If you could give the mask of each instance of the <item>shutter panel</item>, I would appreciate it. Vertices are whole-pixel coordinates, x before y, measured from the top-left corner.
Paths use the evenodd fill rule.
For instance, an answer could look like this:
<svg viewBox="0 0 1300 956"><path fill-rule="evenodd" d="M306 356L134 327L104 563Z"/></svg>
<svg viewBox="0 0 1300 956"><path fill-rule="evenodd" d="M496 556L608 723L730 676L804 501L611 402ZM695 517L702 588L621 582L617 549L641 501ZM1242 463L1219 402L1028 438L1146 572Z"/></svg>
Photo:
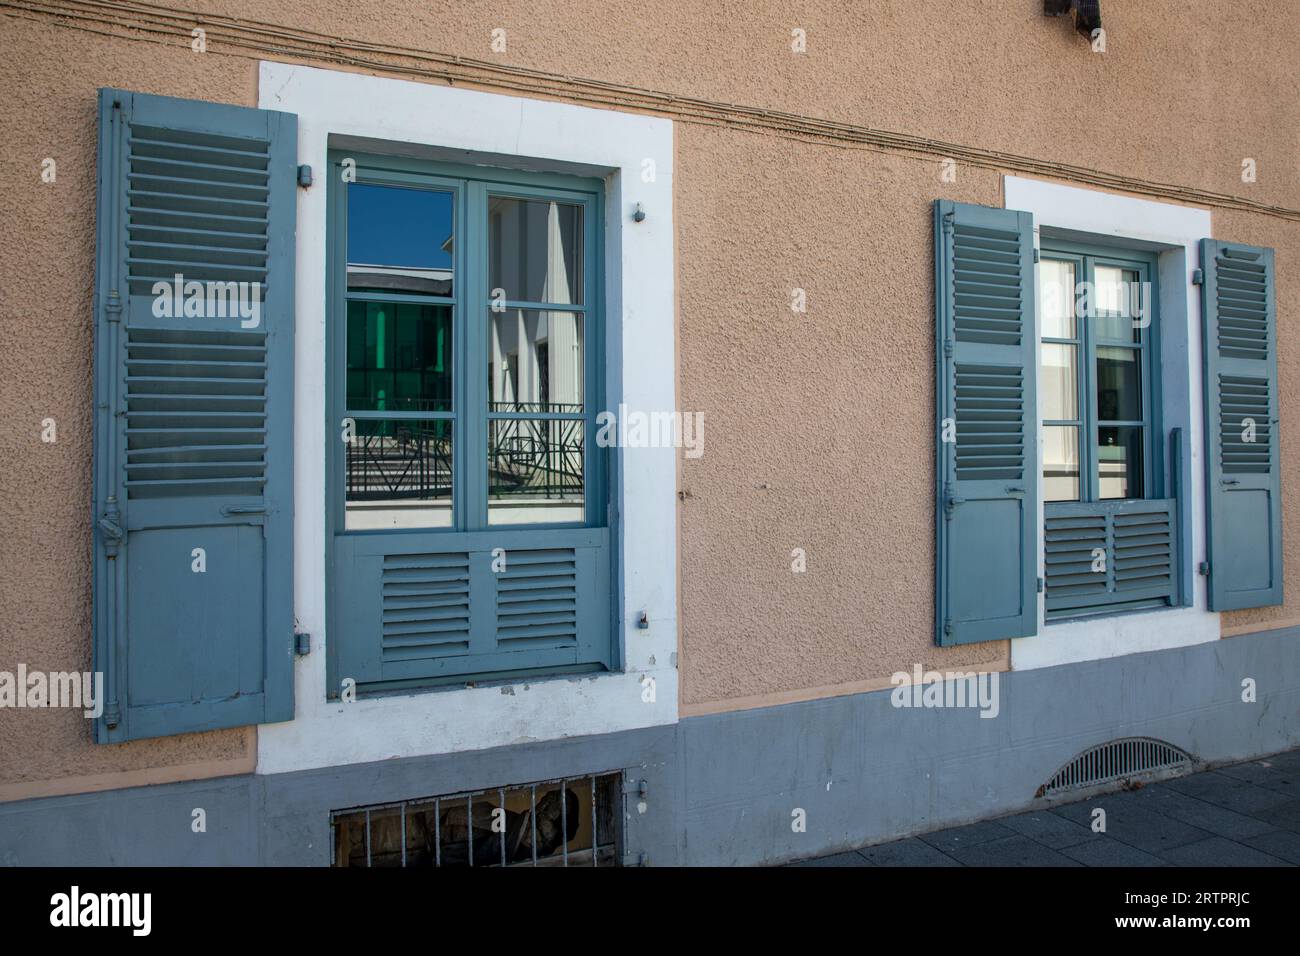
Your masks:
<svg viewBox="0 0 1300 956"><path fill-rule="evenodd" d="M105 707L95 739L109 742L293 719L292 441L296 118L290 114L102 89L99 100L98 203L95 326L95 534L94 617L95 669L105 674Z"/></svg>
<svg viewBox="0 0 1300 956"><path fill-rule="evenodd" d="M596 663L611 665L608 529L591 529L448 533L427 535L340 535L335 538L336 647L338 679L332 692L348 677L361 684L434 679ZM504 569L493 570L498 556L504 560Z"/></svg>
<svg viewBox="0 0 1300 956"><path fill-rule="evenodd" d="M1278 393L1276 358L1276 324L1273 250L1204 239L1201 244L1206 406L1209 605L1212 610L1227 610L1279 604L1283 602Z"/></svg>
<svg viewBox="0 0 1300 956"><path fill-rule="evenodd" d="M1037 630L1036 526L1038 510L1035 309L1032 218L1028 213L940 201L935 204L937 392L936 642L948 645L1031 635Z"/></svg>

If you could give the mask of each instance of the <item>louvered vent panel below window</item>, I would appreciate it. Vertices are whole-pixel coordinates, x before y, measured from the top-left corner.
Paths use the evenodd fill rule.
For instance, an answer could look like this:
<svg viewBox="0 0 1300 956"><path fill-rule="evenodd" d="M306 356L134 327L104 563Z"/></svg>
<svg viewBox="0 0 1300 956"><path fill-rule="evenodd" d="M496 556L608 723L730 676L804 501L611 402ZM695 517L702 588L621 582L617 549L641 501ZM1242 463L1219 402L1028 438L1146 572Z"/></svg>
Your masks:
<svg viewBox="0 0 1300 956"><path fill-rule="evenodd" d="M385 664L469 653L470 636L469 555L464 553L389 555L384 558L382 573L382 659Z"/></svg>
<svg viewBox="0 0 1300 956"><path fill-rule="evenodd" d="M507 571L496 575L497 639L501 650L568 648L577 644L577 590L576 557L573 549L548 549L509 553Z"/></svg>
<svg viewBox="0 0 1300 956"><path fill-rule="evenodd" d="M1172 514L1169 510L1128 514L1116 513L1112 521L1114 593L1124 600L1146 597L1160 597L1172 594L1174 558L1173 547Z"/></svg>
<svg viewBox="0 0 1300 956"><path fill-rule="evenodd" d="M128 276L132 295L148 295L155 281L172 282L178 273L185 281L260 282L266 297L270 143L260 140L133 124L130 129L127 224Z"/></svg>
<svg viewBox="0 0 1300 956"><path fill-rule="evenodd" d="M1222 255L1216 257L1217 274L1216 297L1218 320L1218 354L1227 357L1264 360L1269 359L1267 282L1264 262Z"/></svg>
<svg viewBox="0 0 1300 956"><path fill-rule="evenodd" d="M1020 238L1018 233L986 228L957 225L954 232L953 287L954 329L957 340L1001 345L1019 345L1022 333L1021 262Z"/></svg>
<svg viewBox="0 0 1300 956"><path fill-rule="evenodd" d="M1061 516L1054 517L1049 514L1045 522L1045 576L1048 612L1087 606L1107 598L1107 575L1093 570L1098 549L1104 554L1107 542L1106 518L1102 514Z"/></svg>
<svg viewBox="0 0 1300 956"><path fill-rule="evenodd" d="M264 333L129 328L127 333L126 388L126 485L129 498L192 497L243 495L261 496L266 479L266 342Z"/></svg>
<svg viewBox="0 0 1300 956"><path fill-rule="evenodd" d="M956 471L958 480L983 479L1021 479L1023 471L1023 372L1018 367L957 363L955 367Z"/></svg>
<svg viewBox="0 0 1300 956"><path fill-rule="evenodd" d="M1273 430L1270 415L1269 379L1265 377L1256 378L1222 374L1218 376L1222 467L1223 473L1268 473L1271 466L1271 442Z"/></svg>
<svg viewBox="0 0 1300 956"><path fill-rule="evenodd" d="M1045 573L1046 613L1049 620L1119 610L1158 606L1173 602L1177 596L1177 539L1174 521L1176 501L1172 500L1108 501L1089 503L1049 503L1045 505Z"/></svg>

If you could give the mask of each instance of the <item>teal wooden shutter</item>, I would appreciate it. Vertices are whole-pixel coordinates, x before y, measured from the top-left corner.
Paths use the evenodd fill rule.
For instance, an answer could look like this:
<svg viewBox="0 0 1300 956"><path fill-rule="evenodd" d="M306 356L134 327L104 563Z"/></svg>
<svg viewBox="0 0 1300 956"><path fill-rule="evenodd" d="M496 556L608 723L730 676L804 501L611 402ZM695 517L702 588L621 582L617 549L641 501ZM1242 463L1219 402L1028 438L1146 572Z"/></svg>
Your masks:
<svg viewBox="0 0 1300 956"><path fill-rule="evenodd" d="M1032 218L1029 213L940 201L935 204L937 389L936 642L948 645L1031 635L1037 630L1036 530L1038 507L1035 308Z"/></svg>
<svg viewBox="0 0 1300 956"><path fill-rule="evenodd" d="M1206 406L1209 605L1212 610L1227 610L1281 604L1283 600L1280 484L1279 428L1274 263L1274 250L1204 239L1201 244Z"/></svg>
<svg viewBox="0 0 1300 956"><path fill-rule="evenodd" d="M296 118L290 114L102 89L99 98L98 208L95 318L94 667L105 674L105 709L95 731L100 743L292 719L293 711L292 441Z"/></svg>

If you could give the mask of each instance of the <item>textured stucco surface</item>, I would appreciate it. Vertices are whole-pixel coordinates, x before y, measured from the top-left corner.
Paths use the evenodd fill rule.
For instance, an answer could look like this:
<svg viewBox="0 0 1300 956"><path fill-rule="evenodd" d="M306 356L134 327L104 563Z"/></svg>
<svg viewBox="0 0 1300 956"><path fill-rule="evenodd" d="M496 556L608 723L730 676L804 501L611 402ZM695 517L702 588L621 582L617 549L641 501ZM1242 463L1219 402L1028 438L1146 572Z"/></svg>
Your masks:
<svg viewBox="0 0 1300 956"><path fill-rule="evenodd" d="M1006 667L1006 642L942 651L932 646L933 343L930 202L937 197L1000 205L999 175L960 167L956 184L939 181L939 153L927 159L684 122L677 125L680 407L707 414L707 454L682 464L680 488L682 699L687 708L882 679L912 665ZM376 43L411 47L880 128L1300 207L1300 73L1293 65L1300 28L1287 4L1250 8L1173 0L1106 6L1107 53L1095 55L1066 23L1042 18L1040 0L1001 0L972 15L943 0L863 4L750 2L645 4L570 0L525 4L295 0L268 6L248 0L176 1L169 7L240 16ZM115 38L1 13L1 125L7 160L0 169L0 483L0 668L83 669L89 667L91 343L95 88L105 85L251 105L257 101L255 51L191 53L188 36ZM163 767L215 766L251 758L251 733L235 731L108 747L93 746L86 721L67 712L0 711L0 786ZM1215 209L1215 235L1277 248L1285 487L1300 458L1300 347L1288 324L1300 301L1300 223ZM1287 508L1288 606L1227 616L1228 627L1300 618L1300 502ZM59 161L57 184L40 184L40 162L47 155ZM40 420L58 420L58 444L39 443ZM790 52L790 29L807 30L808 54ZM809 572L792 574L790 550L805 548ZM793 287L807 290L808 313L789 310ZM1256 160L1259 182L1241 183L1241 162ZM489 49L495 27L507 29L507 52Z"/></svg>

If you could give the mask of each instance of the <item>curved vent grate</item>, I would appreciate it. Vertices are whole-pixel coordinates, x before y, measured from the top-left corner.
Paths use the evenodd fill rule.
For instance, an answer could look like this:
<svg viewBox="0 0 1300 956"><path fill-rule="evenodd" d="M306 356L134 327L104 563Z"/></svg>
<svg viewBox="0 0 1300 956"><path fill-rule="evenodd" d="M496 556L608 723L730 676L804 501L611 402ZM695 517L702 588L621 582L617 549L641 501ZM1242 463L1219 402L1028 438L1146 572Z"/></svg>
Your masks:
<svg viewBox="0 0 1300 956"><path fill-rule="evenodd" d="M1036 793L1037 797L1050 796L1118 781L1126 778L1163 771L1189 768L1193 762L1191 755L1172 745L1152 738L1135 737L1115 740L1094 747L1084 751L1064 766Z"/></svg>

